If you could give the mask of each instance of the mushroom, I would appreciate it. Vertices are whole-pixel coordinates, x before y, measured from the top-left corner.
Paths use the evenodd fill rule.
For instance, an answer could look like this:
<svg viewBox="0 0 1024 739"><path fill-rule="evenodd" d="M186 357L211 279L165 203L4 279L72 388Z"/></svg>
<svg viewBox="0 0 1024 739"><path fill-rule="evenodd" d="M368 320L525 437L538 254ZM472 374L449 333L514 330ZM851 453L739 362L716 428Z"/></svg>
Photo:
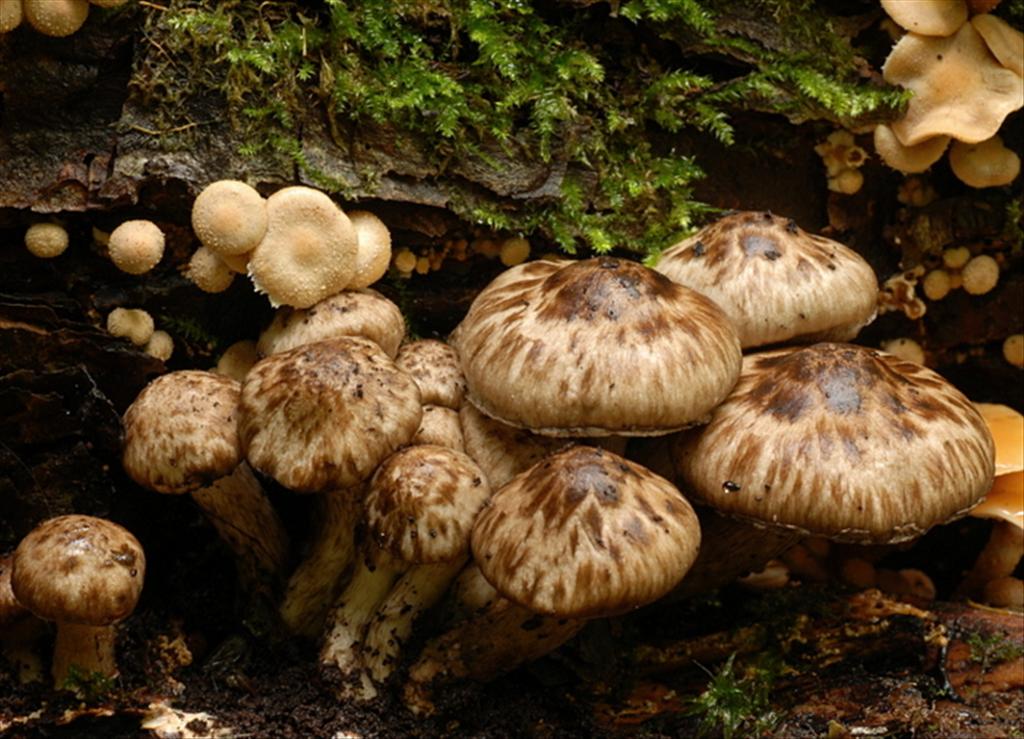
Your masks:
<svg viewBox="0 0 1024 739"><path fill-rule="evenodd" d="M461 407L465 391L466 383L459 362L459 357L453 348L441 341L429 339L423 339L404 344L399 350L395 360L397 365L413 377L420 390L422 401L425 405L437 405L457 410Z"/></svg>
<svg viewBox="0 0 1024 739"><path fill-rule="evenodd" d="M218 256L239 256L252 251L264 237L268 224L266 201L256 190L246 183L235 180L219 180L206 186L194 200L191 215L192 228L202 244Z"/></svg>
<svg viewBox="0 0 1024 739"><path fill-rule="evenodd" d="M29 533L16 548L12 562L11 587L19 602L38 617L58 624L53 656L52 671L56 687L73 689L75 677L87 679L95 674L110 678L117 674L115 651L115 624L128 616L134 609L142 588L145 569L145 555L139 542L129 531L107 520L81 515L65 515L44 521Z"/></svg>
<svg viewBox="0 0 1024 739"><path fill-rule="evenodd" d="M19 26L23 18L23 4L22 0L2 0L0 3L0 34L10 32Z"/></svg>
<svg viewBox="0 0 1024 739"><path fill-rule="evenodd" d="M42 622L33 616L28 609L17 600L11 586L12 554L0 556L0 653L8 664L17 669L19 682L25 683L42 681L44 672L41 661L34 647L34 643L40 635ZM5 0L0 0L1 6Z"/></svg>
<svg viewBox="0 0 1024 739"><path fill-rule="evenodd" d="M1019 368L1024 368L1024 333L1016 333L1006 337L1004 340L1001 348L1004 359L1010 364Z"/></svg>
<svg viewBox="0 0 1024 739"><path fill-rule="evenodd" d="M471 404L467 403L458 411L466 452L483 470L492 488L497 489L544 457L561 448L571 440L562 438L541 436L500 422L482 413Z"/></svg>
<svg viewBox="0 0 1024 739"><path fill-rule="evenodd" d="M950 149L949 162L955 176L970 187L981 188L1006 185L1014 181L1020 172L1020 159L1016 153L1004 145L1000 136L996 135L979 143L972 144L956 141Z"/></svg>
<svg viewBox="0 0 1024 739"><path fill-rule="evenodd" d="M186 272L187 278L203 291L209 293L218 293L223 292L229 288L233 281L235 272L211 249L203 245L194 252L189 262Z"/></svg>
<svg viewBox="0 0 1024 739"><path fill-rule="evenodd" d="M355 272L357 249L356 232L347 216L325 193L303 186L284 187L266 200L267 226L265 235L252 251L248 266L249 274L257 290L266 293L274 306L284 305L307 308L340 291L350 282Z"/></svg>
<svg viewBox="0 0 1024 739"><path fill-rule="evenodd" d="M240 340L230 345L218 359L217 364L214 371L241 382L259 359L256 342L251 340Z"/></svg>
<svg viewBox="0 0 1024 739"><path fill-rule="evenodd" d="M953 36L940 38L908 33L896 43L882 67L885 82L905 87L914 93L903 117L890 125L903 146L914 146L936 136L946 135L968 143L977 143L995 135L1006 116L1024 104L1021 76L1004 67L993 57L981 36L970 23L964 23Z"/></svg>
<svg viewBox="0 0 1024 739"><path fill-rule="evenodd" d="M707 296L721 306L737 329L743 348L783 342L806 343L821 340L849 340L875 318L878 284L874 271L856 252L837 242L807 233L793 221L767 212L733 212L663 252L655 269L676 281Z"/></svg>
<svg viewBox="0 0 1024 739"><path fill-rule="evenodd" d="M162 375L148 384L124 414L124 437L123 466L128 475L141 486L158 493L175 494L190 493L222 539L233 551L243 582L259 591L274 590L287 556L288 538L282 523L249 466L244 462L237 429L240 388L238 381L214 373L196 370L183 370Z"/></svg>
<svg viewBox="0 0 1024 739"><path fill-rule="evenodd" d="M256 348L263 357L307 344L342 336L361 336L376 342L389 357L395 358L405 332L405 322L400 310L395 304L376 291L368 288L357 290L347 290L331 296L306 309L280 308L269 326L260 335Z"/></svg>
<svg viewBox="0 0 1024 739"><path fill-rule="evenodd" d="M421 423L411 442L413 444L432 444L446 447L461 452L465 451L465 445L458 412L450 408L437 405L424 405Z"/></svg>
<svg viewBox="0 0 1024 739"><path fill-rule="evenodd" d="M992 257L988 255L978 255L970 259L964 267L961 273L962 285L965 291L972 295L982 295L991 292L997 284L1000 276L1000 268L998 262Z"/></svg>
<svg viewBox="0 0 1024 739"><path fill-rule="evenodd" d="M158 226L149 220L131 220L121 224L110 234L107 246L110 258L117 268L132 275L143 274L153 269L163 256L165 245L165 236Z"/></svg>
<svg viewBox="0 0 1024 739"><path fill-rule="evenodd" d="M966 0L914 0L910 2L903 0L881 0L882 7L892 20L905 30L926 36L935 36L944 37L954 34L968 19L968 10Z"/></svg>
<svg viewBox="0 0 1024 739"><path fill-rule="evenodd" d="M981 35L989 49L1004 67L1012 71L1019 77L1024 76L1024 34L1015 29L999 17L987 13L975 15L970 21L975 30Z"/></svg>
<svg viewBox="0 0 1024 739"><path fill-rule="evenodd" d="M174 344L172 337L166 332L161 330L156 330L152 334L144 346L143 351L147 354L156 358L164 362L168 361L173 354Z"/></svg>
<svg viewBox="0 0 1024 739"><path fill-rule="evenodd" d="M371 475L381 461L412 438L422 417L419 392L413 379L398 368L376 343L360 337L342 337L298 347L263 359L250 370L242 388L237 431L250 464L294 492L344 494L358 501L360 484ZM346 563L340 563L352 549L359 506L338 502L329 526L322 526L312 547L310 557L290 577L280 611L287 627L296 633L317 636ZM320 566L328 558L331 566ZM345 548L336 555L337 546Z"/></svg>
<svg viewBox="0 0 1024 739"><path fill-rule="evenodd" d="M507 267L515 266L524 262L528 259L531 249L530 242L526 239L522 237L510 237L501 243L498 256L502 264Z"/></svg>
<svg viewBox="0 0 1024 739"><path fill-rule="evenodd" d="M965 515L987 491L993 477L993 439L978 412L962 394L931 370L880 351L844 344L824 343L798 349L767 352L746 356L740 380L730 397L715 410L709 425L676 438L672 456L681 479L695 498L729 516L838 541L861 543L895 543L917 538L933 526Z"/></svg>
<svg viewBox="0 0 1024 739"><path fill-rule="evenodd" d="M106 325L107 331L113 336L127 339L137 346L144 346L150 339L154 332L154 322L152 317L147 311L140 309L115 308L107 316Z"/></svg>
<svg viewBox="0 0 1024 739"><path fill-rule="evenodd" d="M65 228L58 223L36 223L29 227L25 234L25 245L29 252L38 258L53 258L62 254L67 248L69 244L69 237Z"/></svg>
<svg viewBox="0 0 1024 739"><path fill-rule="evenodd" d="M511 480L494 494L477 519L472 536L473 557L482 574L502 596L477 615L430 641L411 670L405 696L413 710L429 710L430 685L439 680L462 676L485 680L555 648L577 632L587 620L625 613L662 597L680 581L696 558L701 536L695 512L672 483L605 449L579 445L551 455Z"/></svg>
<svg viewBox="0 0 1024 739"><path fill-rule="evenodd" d="M89 11L89 0L22 0L23 11L25 20L36 30L45 35L53 37L66 37L78 31L87 19Z"/></svg>
<svg viewBox="0 0 1024 739"><path fill-rule="evenodd" d="M377 281L386 273L392 257L390 233L385 224L375 215L367 211L352 211L347 214L356 232L358 246L354 275L347 285L347 289L365 288Z"/></svg>
<svg viewBox="0 0 1024 739"><path fill-rule="evenodd" d="M721 310L710 300L634 262L604 257L576 262L528 262L505 271L483 289L451 336L466 378L468 400L486 414L506 424L554 436L659 435L697 423L728 394L738 372L740 351L735 331Z"/></svg>
<svg viewBox="0 0 1024 739"><path fill-rule="evenodd" d="M407 640L417 617L437 602L469 558L469 536L477 514L492 491L478 466L466 454L436 445L415 445L392 454L378 468L369 484L365 500L366 539L352 579L333 610L320 658L322 664L336 666L346 677L362 667L367 677L380 684L395 668L402 643ZM365 677L360 697L373 697L377 691Z"/></svg>
<svg viewBox="0 0 1024 739"><path fill-rule="evenodd" d="M880 124L875 127L873 137L875 150L887 166L898 171L906 173L919 173L927 170L942 157L949 145L950 137L945 135L929 138L913 146L904 146L890 127L884 124Z"/></svg>

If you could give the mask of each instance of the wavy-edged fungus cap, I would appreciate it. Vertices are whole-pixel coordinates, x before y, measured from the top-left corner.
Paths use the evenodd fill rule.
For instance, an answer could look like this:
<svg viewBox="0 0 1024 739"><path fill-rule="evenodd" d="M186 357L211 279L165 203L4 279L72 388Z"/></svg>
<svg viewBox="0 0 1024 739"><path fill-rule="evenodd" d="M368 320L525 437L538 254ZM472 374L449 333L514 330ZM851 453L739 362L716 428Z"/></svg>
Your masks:
<svg viewBox="0 0 1024 739"><path fill-rule="evenodd" d="M907 88L914 93L902 118L892 123L890 127L903 145L912 146L939 135L947 135L961 141L976 143L989 138L997 132L1006 116L1024 105L1024 82L1021 77L999 63L972 24L964 23L954 36L940 38L908 33L895 44L883 66L883 76L886 82Z"/></svg>
<svg viewBox="0 0 1024 739"><path fill-rule="evenodd" d="M261 360L248 372L242 389L238 428L247 459L253 467L269 475L289 489L299 492L315 492L354 486L368 477L383 459L410 440L418 428L422 413L418 388L412 378L398 368L376 343L360 337L344 337L298 347Z"/></svg>
<svg viewBox="0 0 1024 739"><path fill-rule="evenodd" d="M275 192L266 201L268 224L264 237L252 251L248 264L249 274L257 290L267 294L272 304L307 308L345 288L354 275L357 250L356 232L345 213L325 193L303 186L291 186Z"/></svg>
<svg viewBox="0 0 1024 739"><path fill-rule="evenodd" d="M268 222L266 201L256 190L246 183L235 180L221 180L211 183L202 190L193 203L191 218L193 230L204 246L219 255L237 256L254 250L266 233Z"/></svg>
<svg viewBox="0 0 1024 739"><path fill-rule="evenodd" d="M356 232L358 245L355 274L348 284L348 289L354 289L367 287L377 281L386 273L391 260L392 253L390 232L385 224L374 214L367 211L349 211L348 216Z"/></svg>
<svg viewBox="0 0 1024 739"><path fill-rule="evenodd" d="M807 233L793 221L765 212L742 211L729 214L663 252L656 269L675 281L708 296L724 310L737 329L743 348L789 341L848 340L875 317L878 288L875 272L856 252L835 241Z"/></svg>
<svg viewBox="0 0 1024 739"><path fill-rule="evenodd" d="M680 581L696 558L701 536L695 512L676 487L647 469L603 449L576 445L542 460L496 491L477 519L472 536L473 557L487 580L505 597L533 612L566 618L603 617L625 612L660 598Z"/></svg>
<svg viewBox="0 0 1024 739"><path fill-rule="evenodd" d="M444 342L432 339L422 339L405 344L400 348L395 361L398 366L411 375L419 387L423 403L444 406L457 411L462 405L466 384L459 361L458 355L453 348Z"/></svg>
<svg viewBox="0 0 1024 739"><path fill-rule="evenodd" d="M279 309L270 325L259 336L257 347L261 356L267 356L319 341L345 336L360 336L376 342L389 357L395 358L405 334L405 322L400 310L394 303L376 291L367 288L359 290L346 290L331 296L308 308L296 309L285 307Z"/></svg>
<svg viewBox="0 0 1024 739"><path fill-rule="evenodd" d="M369 483L365 500L365 520L370 537L382 548L407 563L440 563L458 558L468 551L470 531L479 511L491 494L491 489L478 465L464 453L437 445L415 445L399 450L383 461Z"/></svg>
<svg viewBox="0 0 1024 739"><path fill-rule="evenodd" d="M907 31L927 36L948 36L954 33L968 20L968 10L966 0L905 0L881 0L882 7L894 22Z"/></svg>
<svg viewBox="0 0 1024 739"><path fill-rule="evenodd" d="M25 20L36 30L45 35L53 37L66 37L78 31L87 19L89 11L89 0L23 0L22 4Z"/></svg>
<svg viewBox="0 0 1024 739"><path fill-rule="evenodd" d="M198 490L233 472L242 460L237 429L237 412L240 396L240 383L226 376L201 370L182 370L161 375L147 385L125 413L123 465L130 477L142 486L158 492L179 494Z"/></svg>
<svg viewBox="0 0 1024 739"><path fill-rule="evenodd" d="M116 267L126 273L136 275L145 273L153 269L163 256L165 245L165 236L161 229L150 220L131 220L121 224L111 232L107 244L110 258Z"/></svg>
<svg viewBox="0 0 1024 739"><path fill-rule="evenodd" d="M469 403L464 403L459 412L465 451L480 465L492 487L496 489L521 472L568 443L570 439L537 435L527 430L507 425L486 415Z"/></svg>
<svg viewBox="0 0 1024 739"><path fill-rule="evenodd" d="M987 13L976 15L971 18L971 23L984 40L989 49L1002 65L1019 76L1024 76L1024 35L999 17Z"/></svg>
<svg viewBox="0 0 1024 739"><path fill-rule="evenodd" d="M960 392L932 370L877 350L846 344L823 343L801 348L749 355L734 392L715 410L707 427L680 435L674 446L674 466L693 497L729 515L831 539L859 543L893 543L917 538L933 526L963 516L987 493L993 477L993 439L980 415Z"/></svg>
<svg viewBox="0 0 1024 739"><path fill-rule="evenodd" d="M485 413L508 424L555 436L658 435L697 423L727 395L737 376L741 356L736 332L720 308L709 299L637 263L621 259L605 257L575 262L532 261L507 270L479 294L450 340L459 355L467 383L467 398Z"/></svg>
<svg viewBox="0 0 1024 739"><path fill-rule="evenodd" d="M889 126L881 123L875 127L873 137L875 151L888 167L907 174L924 172L943 156L950 142L950 136L938 136L927 139L913 146L904 146Z"/></svg>

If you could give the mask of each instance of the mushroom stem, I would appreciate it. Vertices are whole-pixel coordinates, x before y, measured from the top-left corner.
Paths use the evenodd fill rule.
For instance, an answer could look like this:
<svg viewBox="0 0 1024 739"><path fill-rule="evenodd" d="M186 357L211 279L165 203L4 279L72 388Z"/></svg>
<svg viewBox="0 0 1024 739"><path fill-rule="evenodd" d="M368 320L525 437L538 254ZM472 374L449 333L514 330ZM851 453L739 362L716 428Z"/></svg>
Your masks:
<svg viewBox="0 0 1024 739"><path fill-rule="evenodd" d="M242 462L231 474L221 478L209 486L193 491L191 496L235 555L240 577L255 590L270 589L275 590L283 572L288 549L288 536L280 519L248 464Z"/></svg>
<svg viewBox="0 0 1024 739"><path fill-rule="evenodd" d="M449 562L415 565L401 576L377 610L367 632L363 647L364 667L376 683L384 683L397 666L402 645L409 639L415 622L421 614L439 602L468 559L468 555ZM371 690L369 697L377 691Z"/></svg>
<svg viewBox="0 0 1024 739"><path fill-rule="evenodd" d="M978 596L986 584L997 579L1011 576L1024 554L1024 529L1004 520L998 520L994 523L988 542L977 558L973 566L957 589L958 595L970 597Z"/></svg>
<svg viewBox="0 0 1024 739"><path fill-rule="evenodd" d="M291 633L314 639L322 634L331 607L338 595L343 576L351 564L355 553L355 529L360 513L360 499L351 489L340 489L317 497L320 525L309 553L290 576L280 610L282 621Z"/></svg>
<svg viewBox="0 0 1024 739"><path fill-rule="evenodd" d="M488 582L475 562L470 562L456 579L451 588L444 607L443 622L446 628L450 628L453 624L483 612L493 604L500 596L495 588Z"/></svg>
<svg viewBox="0 0 1024 739"><path fill-rule="evenodd" d="M362 558L357 565L351 581L338 599L335 608L328 618L330 626L320 654L321 665L334 665L346 676L353 674L360 665L361 657L360 650L367 628L377 609L405 568L402 563L383 550L375 549Z"/></svg>
<svg viewBox="0 0 1024 739"><path fill-rule="evenodd" d="M585 625L585 620L550 617L534 613L504 598L498 598L489 608L428 642L422 653L409 672L410 681L405 686L404 694L407 707L416 714L430 714L434 709L430 694L439 683L459 678L487 680L551 652L573 637Z"/></svg>
<svg viewBox="0 0 1024 739"><path fill-rule="evenodd" d="M52 665L54 684L58 689L74 689L74 678L88 679L97 674L107 678L115 676L117 672L115 653L115 627L111 625L97 626L78 624L67 622L58 622Z"/></svg>

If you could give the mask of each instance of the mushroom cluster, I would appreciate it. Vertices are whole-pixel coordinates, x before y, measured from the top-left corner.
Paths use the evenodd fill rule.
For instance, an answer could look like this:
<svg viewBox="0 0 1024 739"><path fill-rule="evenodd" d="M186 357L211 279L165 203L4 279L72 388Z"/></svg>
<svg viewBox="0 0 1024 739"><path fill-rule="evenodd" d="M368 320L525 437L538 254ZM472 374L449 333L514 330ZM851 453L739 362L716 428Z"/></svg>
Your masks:
<svg viewBox="0 0 1024 739"><path fill-rule="evenodd" d="M24 19L38 32L51 37L67 37L80 29L88 17L91 5L106 8L118 7L125 4L128 0L4 0L0 5L0 34L15 30Z"/></svg>

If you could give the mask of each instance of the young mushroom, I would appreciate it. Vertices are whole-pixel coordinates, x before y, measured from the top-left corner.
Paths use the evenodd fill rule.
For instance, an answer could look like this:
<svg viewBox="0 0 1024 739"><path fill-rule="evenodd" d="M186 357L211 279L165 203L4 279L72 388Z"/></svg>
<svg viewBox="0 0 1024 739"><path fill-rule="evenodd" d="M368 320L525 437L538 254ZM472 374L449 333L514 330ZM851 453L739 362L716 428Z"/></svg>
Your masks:
<svg viewBox="0 0 1024 739"><path fill-rule="evenodd" d="M129 531L107 520L81 515L66 515L43 521L19 543L12 562L11 587L19 602L38 617L58 624L53 656L52 671L56 688L73 688L74 678L88 679L95 674L108 678L117 675L115 651L115 624L128 616L134 609L143 585L145 569L145 555L139 542Z"/></svg>
<svg viewBox="0 0 1024 739"><path fill-rule="evenodd" d="M116 267L122 271L134 275L143 274L153 269L163 256L165 245L165 235L156 224L148 220L131 220L121 224L111 232L107 245L110 258Z"/></svg>
<svg viewBox="0 0 1024 739"><path fill-rule="evenodd" d="M191 215L192 228L202 244L218 256L237 256L252 252L267 232L268 219L266 201L256 190L246 183L235 180L220 180L207 185L194 200Z"/></svg>
<svg viewBox="0 0 1024 739"><path fill-rule="evenodd" d="M78 31L87 19L89 11L89 0L22 0L23 11L25 19L34 29L45 35L59 38L68 36Z"/></svg>
<svg viewBox="0 0 1024 739"><path fill-rule="evenodd" d="M452 347L441 341L430 339L422 339L407 343L401 346L395 360L397 365L411 375L418 385L424 405L435 405L457 410L462 406L466 385L457 353Z"/></svg>
<svg viewBox="0 0 1024 739"><path fill-rule="evenodd" d="M356 232L358 246L354 275L347 285L347 290L365 288L379 280L387 271L392 255L390 233L385 224L375 215L367 211L352 211L347 214Z"/></svg>
<svg viewBox="0 0 1024 739"><path fill-rule="evenodd" d="M67 230L58 223L35 223L26 230L24 239L26 247L30 253L37 257L49 259L61 255L67 248L69 244L69 236Z"/></svg>

